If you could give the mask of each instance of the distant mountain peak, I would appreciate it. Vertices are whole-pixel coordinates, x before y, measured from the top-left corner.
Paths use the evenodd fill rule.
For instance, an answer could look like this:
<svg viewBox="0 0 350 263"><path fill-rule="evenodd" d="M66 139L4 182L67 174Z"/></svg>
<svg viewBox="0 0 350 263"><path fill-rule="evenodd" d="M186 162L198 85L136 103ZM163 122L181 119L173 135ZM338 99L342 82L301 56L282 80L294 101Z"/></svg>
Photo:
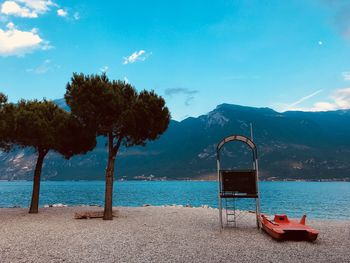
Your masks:
<svg viewBox="0 0 350 263"><path fill-rule="evenodd" d="M216 110L236 110L253 111L257 111L273 113L277 113L276 111L270 108L266 107L259 107L245 106L234 104L222 103L224 104L220 104L215 108L214 112Z"/></svg>
<svg viewBox="0 0 350 263"><path fill-rule="evenodd" d="M213 110L215 111L212 111L206 115L205 115L200 118L201 120L206 122L206 128L210 127L214 125L218 125L222 127L228 122L229 122L229 118L225 117L224 113L217 111Z"/></svg>

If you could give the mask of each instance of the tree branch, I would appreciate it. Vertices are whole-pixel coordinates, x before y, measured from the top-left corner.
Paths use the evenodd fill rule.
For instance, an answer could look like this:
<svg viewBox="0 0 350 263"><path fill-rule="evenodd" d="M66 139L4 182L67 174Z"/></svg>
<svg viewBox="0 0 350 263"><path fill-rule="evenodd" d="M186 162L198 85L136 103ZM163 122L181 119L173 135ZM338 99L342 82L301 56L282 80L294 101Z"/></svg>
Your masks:
<svg viewBox="0 0 350 263"><path fill-rule="evenodd" d="M119 135L117 141L116 145L113 146L113 150L114 154L118 154L117 153L120 147L123 137L122 135Z"/></svg>

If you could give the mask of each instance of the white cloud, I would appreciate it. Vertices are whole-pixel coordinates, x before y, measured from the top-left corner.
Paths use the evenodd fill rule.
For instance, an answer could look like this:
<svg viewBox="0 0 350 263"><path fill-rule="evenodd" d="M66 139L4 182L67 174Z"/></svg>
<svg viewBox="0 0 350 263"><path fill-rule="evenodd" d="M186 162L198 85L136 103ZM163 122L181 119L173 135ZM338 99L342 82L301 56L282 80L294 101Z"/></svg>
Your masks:
<svg viewBox="0 0 350 263"><path fill-rule="evenodd" d="M129 84L130 83L129 79L125 76L124 77L124 82Z"/></svg>
<svg viewBox="0 0 350 263"><path fill-rule="evenodd" d="M337 109L335 104L328 102L316 102L313 106L313 107L309 109L304 109L307 111L328 111Z"/></svg>
<svg viewBox="0 0 350 263"><path fill-rule="evenodd" d="M350 88L346 88L344 89L340 89L335 92L332 97L333 101L334 99L334 104L336 104L338 109L346 109L350 108Z"/></svg>
<svg viewBox="0 0 350 263"><path fill-rule="evenodd" d="M66 10L62 9L58 9L57 11L57 15L62 17L66 17L68 14L68 12Z"/></svg>
<svg viewBox="0 0 350 263"><path fill-rule="evenodd" d="M15 2L13 1L6 1L1 5L1 9L0 11L2 14L30 18L34 18L38 17L38 14L36 12L32 11L25 7L22 7Z"/></svg>
<svg viewBox="0 0 350 263"><path fill-rule="evenodd" d="M333 92L333 94L329 97L328 101L320 101L315 103L310 107L299 107L291 109L290 110L312 111L320 111L339 110L350 109L350 88L345 88L343 89L339 89Z"/></svg>
<svg viewBox="0 0 350 263"><path fill-rule="evenodd" d="M0 13L1 13L8 16L15 16L29 18L36 18L40 15L45 13L50 10L51 5L52 6L57 6L55 3L50 0L14 0L10 1L5 1L1 6Z"/></svg>
<svg viewBox="0 0 350 263"><path fill-rule="evenodd" d="M35 49L41 49L45 50L50 48L48 42L43 40L38 34L37 30L35 28L30 31L22 31L17 29L14 24L10 22L7 25L7 29L4 30L0 29L0 56L20 56L31 52Z"/></svg>
<svg viewBox="0 0 350 263"><path fill-rule="evenodd" d="M141 51L136 51L132 54L130 56L122 58L124 59L123 65L124 64L130 64L134 63L138 61L144 61L153 53L146 53L146 51L144 50L139 50Z"/></svg>
<svg viewBox="0 0 350 263"><path fill-rule="evenodd" d="M343 89L339 89L334 92L330 97L330 101L322 102L318 102L314 104L311 110L314 111L338 110L345 109L350 109L350 88L345 88Z"/></svg>
<svg viewBox="0 0 350 263"><path fill-rule="evenodd" d="M100 70L102 73L106 73L109 69L109 67L107 66L103 66L105 67L100 68Z"/></svg>
<svg viewBox="0 0 350 263"><path fill-rule="evenodd" d="M305 96L294 102L286 106L284 110L283 111L291 110L295 109L295 107L306 101L315 96L323 91L321 88L320 90L318 90L310 94Z"/></svg>
<svg viewBox="0 0 350 263"><path fill-rule="evenodd" d="M50 6L57 6L55 3L50 0L15 0L18 2L22 3L32 10L41 14L46 12L50 10Z"/></svg>
<svg viewBox="0 0 350 263"><path fill-rule="evenodd" d="M350 72L342 72L343 79L346 81L350 81Z"/></svg>

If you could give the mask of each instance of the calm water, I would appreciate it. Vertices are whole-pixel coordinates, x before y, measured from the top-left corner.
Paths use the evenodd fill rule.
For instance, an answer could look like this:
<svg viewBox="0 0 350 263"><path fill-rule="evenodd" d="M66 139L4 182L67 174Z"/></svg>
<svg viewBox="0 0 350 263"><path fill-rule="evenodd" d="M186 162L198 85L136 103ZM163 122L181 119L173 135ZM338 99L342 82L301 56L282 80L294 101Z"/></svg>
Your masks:
<svg viewBox="0 0 350 263"><path fill-rule="evenodd" d="M305 213L311 218L336 219L350 219L350 183L342 182L260 182L262 212L269 214L284 213L294 217L299 217ZM209 182L172 181L164 182L123 181L125 182L115 182L113 203L117 206L140 206L144 204L159 205L168 205L172 204L200 206L205 204L217 208L217 182ZM70 205L93 204L104 205L104 181L91 181L75 182L69 181L53 182L42 182L41 188L40 205L59 203ZM28 207L31 195L32 182L4 182L0 183L0 207L10 207L15 206ZM253 211L252 203L244 201L242 207Z"/></svg>

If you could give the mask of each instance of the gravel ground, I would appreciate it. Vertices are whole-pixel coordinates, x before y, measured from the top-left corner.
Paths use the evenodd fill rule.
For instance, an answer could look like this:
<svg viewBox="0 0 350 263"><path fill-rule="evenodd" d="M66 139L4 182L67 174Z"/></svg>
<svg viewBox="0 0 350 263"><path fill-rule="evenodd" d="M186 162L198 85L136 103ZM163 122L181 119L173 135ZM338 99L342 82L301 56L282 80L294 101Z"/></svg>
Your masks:
<svg viewBox="0 0 350 263"><path fill-rule="evenodd" d="M151 206L135 208L118 207L119 216L112 221L104 221L100 219L74 220L74 212L85 211L100 211L101 208L82 207L42 208L39 214L28 214L26 209L17 208L11 209L0 209L0 263L29 262L328 262L350 262L350 221L310 221L309 225L321 231L315 243L290 241L284 242L276 242L268 236L254 227L254 216L249 214L248 219L235 228L227 228L220 232L218 226L218 213L216 209L206 208L160 207Z"/></svg>

